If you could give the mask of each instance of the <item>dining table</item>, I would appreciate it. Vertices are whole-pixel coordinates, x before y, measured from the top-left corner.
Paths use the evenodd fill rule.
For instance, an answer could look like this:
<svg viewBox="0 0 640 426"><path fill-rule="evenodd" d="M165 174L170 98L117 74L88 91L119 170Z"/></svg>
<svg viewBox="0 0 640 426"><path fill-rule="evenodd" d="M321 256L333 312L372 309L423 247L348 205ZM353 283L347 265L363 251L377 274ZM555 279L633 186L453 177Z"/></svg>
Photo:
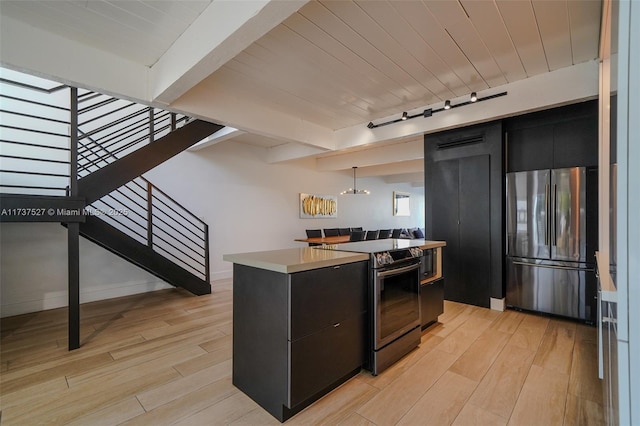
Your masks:
<svg viewBox="0 0 640 426"><path fill-rule="evenodd" d="M318 237L297 238L295 241L308 243L313 244L336 244L345 243L350 241L350 235L339 235L341 236Z"/></svg>

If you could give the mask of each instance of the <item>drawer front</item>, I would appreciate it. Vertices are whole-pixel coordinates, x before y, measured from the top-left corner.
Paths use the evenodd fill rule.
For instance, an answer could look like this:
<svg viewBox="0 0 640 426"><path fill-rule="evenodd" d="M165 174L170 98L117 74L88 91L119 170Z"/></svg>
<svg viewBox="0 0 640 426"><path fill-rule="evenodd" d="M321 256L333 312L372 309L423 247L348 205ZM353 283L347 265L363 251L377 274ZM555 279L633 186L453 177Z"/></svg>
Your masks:
<svg viewBox="0 0 640 426"><path fill-rule="evenodd" d="M335 326L329 326L316 333L289 343L290 359L289 408L292 408L323 390L352 371L363 365L365 342L365 314L361 314L343 321Z"/></svg>
<svg viewBox="0 0 640 426"><path fill-rule="evenodd" d="M438 320L438 316L442 314L444 310L444 278L442 278L421 286L420 292L421 306L422 326L425 326Z"/></svg>
<svg viewBox="0 0 640 426"><path fill-rule="evenodd" d="M289 340L296 340L366 311L368 266L368 262L359 262L291 274L290 289L290 315Z"/></svg>

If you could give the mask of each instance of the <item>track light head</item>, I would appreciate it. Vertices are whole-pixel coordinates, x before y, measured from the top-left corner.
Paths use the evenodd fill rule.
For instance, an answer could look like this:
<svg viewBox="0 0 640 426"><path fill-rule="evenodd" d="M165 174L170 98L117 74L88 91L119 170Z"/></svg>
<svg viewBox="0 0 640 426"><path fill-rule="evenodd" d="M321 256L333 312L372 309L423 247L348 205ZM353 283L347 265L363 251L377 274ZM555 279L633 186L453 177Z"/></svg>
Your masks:
<svg viewBox="0 0 640 426"><path fill-rule="evenodd" d="M371 122L369 122L367 126L369 129L370 129L374 128L374 124Z"/></svg>
<svg viewBox="0 0 640 426"><path fill-rule="evenodd" d="M406 111L402 113L402 118L401 118L403 121L407 120L408 116L408 114Z"/></svg>
<svg viewBox="0 0 640 426"><path fill-rule="evenodd" d="M451 108L451 104L450 100L446 100L445 102L444 109L447 110Z"/></svg>
<svg viewBox="0 0 640 426"><path fill-rule="evenodd" d="M431 117L432 115L432 110L430 107L429 109L425 109L423 112L423 117Z"/></svg>
<svg viewBox="0 0 640 426"><path fill-rule="evenodd" d="M470 101L472 102L476 102L478 98L477 99L477 95L476 92L472 92L470 96Z"/></svg>

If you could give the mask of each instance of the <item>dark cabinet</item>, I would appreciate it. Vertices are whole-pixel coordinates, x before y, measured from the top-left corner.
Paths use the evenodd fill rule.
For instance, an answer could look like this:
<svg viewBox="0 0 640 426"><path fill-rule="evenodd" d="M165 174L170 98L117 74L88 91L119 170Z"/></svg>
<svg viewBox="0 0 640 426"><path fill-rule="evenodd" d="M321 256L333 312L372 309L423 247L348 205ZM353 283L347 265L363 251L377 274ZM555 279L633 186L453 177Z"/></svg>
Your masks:
<svg viewBox="0 0 640 426"><path fill-rule="evenodd" d="M421 324L423 330L438 320L438 316L444 312L444 277L421 285L420 291L421 309Z"/></svg>
<svg viewBox="0 0 640 426"><path fill-rule="evenodd" d="M444 289L444 296L448 300L488 307L491 295L491 254L487 247L491 247L490 220L490 158L488 154L436 162L433 166L432 184L437 190L433 192L433 196L432 231L433 240L445 240L448 248L443 251L443 274L447 279L447 285Z"/></svg>
<svg viewBox="0 0 640 426"><path fill-rule="evenodd" d="M503 272L504 242L502 218L504 210L503 128L502 120L438 133L425 135L425 234L427 239L446 241L447 246L443 253L443 275L447 281L444 290L445 299L489 308L491 298L504 298Z"/></svg>
<svg viewBox="0 0 640 426"><path fill-rule="evenodd" d="M368 262L358 262L296 273L287 274L234 264L234 295L233 384L282 422L286 420L358 372L364 361L366 330L367 284Z"/></svg>
<svg viewBox="0 0 640 426"><path fill-rule="evenodd" d="M598 166L598 116L597 104L594 100L584 103L557 108L513 118L506 120L505 126L506 134L507 172L563 168L582 166Z"/></svg>
<svg viewBox="0 0 640 426"><path fill-rule="evenodd" d="M361 264L346 264L338 266L301 272L290 275L290 293L291 297L290 306L291 314L289 339L294 340L316 332L321 329L338 323L349 317L353 317L355 313L366 311L367 296L363 287L366 279L363 275ZM360 283L363 285L357 285L353 283Z"/></svg>
<svg viewBox="0 0 640 426"><path fill-rule="evenodd" d="M289 407L295 407L331 385L363 364L365 315L360 314L352 316L333 325L319 330L315 333L297 340L289 342L289 350L291 366L290 375L290 396Z"/></svg>

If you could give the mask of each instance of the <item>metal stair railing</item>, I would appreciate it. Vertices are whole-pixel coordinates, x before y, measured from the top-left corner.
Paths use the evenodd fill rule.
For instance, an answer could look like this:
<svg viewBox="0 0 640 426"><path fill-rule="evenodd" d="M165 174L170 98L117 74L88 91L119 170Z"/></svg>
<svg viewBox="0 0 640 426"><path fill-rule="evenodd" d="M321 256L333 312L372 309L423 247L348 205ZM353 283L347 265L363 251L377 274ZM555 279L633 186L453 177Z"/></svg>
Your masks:
<svg viewBox="0 0 640 426"><path fill-rule="evenodd" d="M95 170L94 166L98 164L105 165L115 161L113 155L117 158L121 158L126 155L182 126L188 122L188 117L171 113L166 111L90 91L79 91L78 98L78 127L81 132L78 137L78 174L80 178ZM91 138L91 143L101 147L100 151L92 150L88 147L87 138Z"/></svg>
<svg viewBox="0 0 640 426"><path fill-rule="evenodd" d="M209 283L209 254L208 225L183 206L142 176L131 181L93 203L87 209L88 214L97 216L112 226L152 249L205 281ZM103 148L89 138L85 138L84 146L90 151ZM109 163L104 157L109 156L115 161L118 157L108 152L97 161ZM91 163L88 168L99 168L100 164Z"/></svg>
<svg viewBox="0 0 640 426"><path fill-rule="evenodd" d="M68 86L33 77L19 81L22 74L4 69L0 81L0 192L11 194L64 196L70 179L70 142L69 127L70 105L70 90Z"/></svg>
<svg viewBox="0 0 640 426"><path fill-rule="evenodd" d="M19 194L50 195L67 195L70 178L70 139L71 92L70 87L34 77L21 78L21 73L3 70L3 75L13 78L0 78L0 97L2 104L0 111L0 192ZM96 216L205 281L210 280L208 225L175 200L141 176L113 191L87 207L86 213ZM164 136L188 122L188 117L89 91L78 90L78 177L81 178Z"/></svg>

